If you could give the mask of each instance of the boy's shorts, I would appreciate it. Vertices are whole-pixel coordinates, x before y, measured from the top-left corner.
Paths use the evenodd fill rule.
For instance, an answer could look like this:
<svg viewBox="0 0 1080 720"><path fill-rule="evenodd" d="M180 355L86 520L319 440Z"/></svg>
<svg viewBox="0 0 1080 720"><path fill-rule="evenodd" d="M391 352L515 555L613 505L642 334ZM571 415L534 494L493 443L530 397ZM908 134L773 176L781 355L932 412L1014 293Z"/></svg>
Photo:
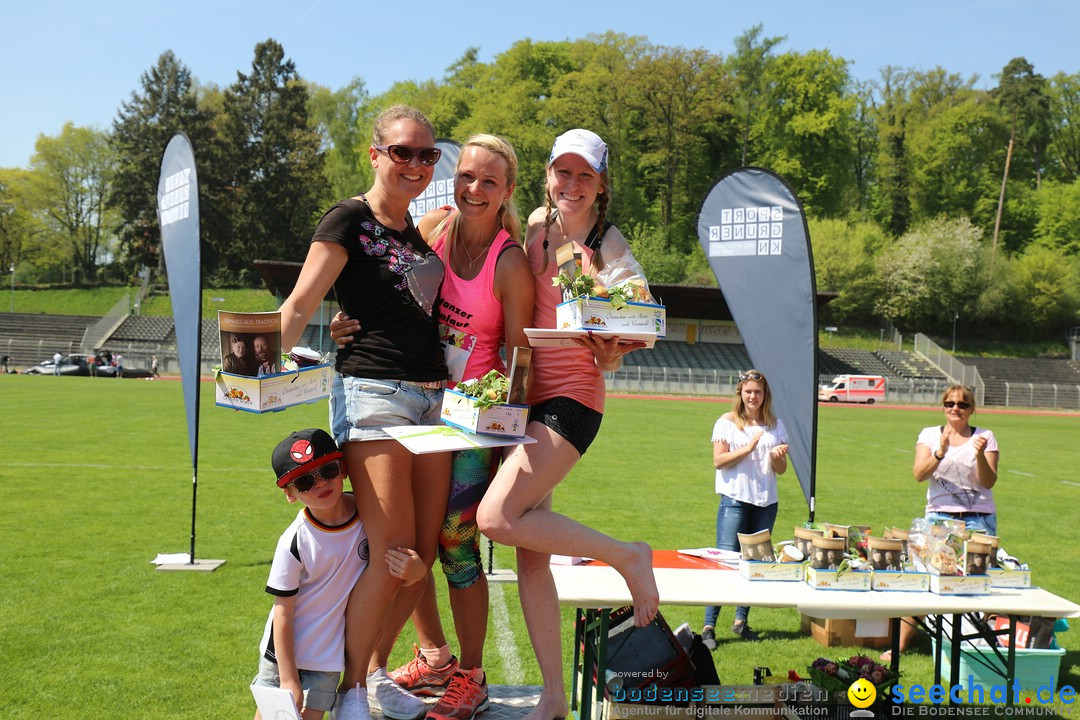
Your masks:
<svg viewBox="0 0 1080 720"><path fill-rule="evenodd" d="M304 702L304 708L326 712L332 709L335 703L341 673L321 671L310 671L301 669L298 674L305 697ZM258 674L251 684L272 687L280 687L280 678L277 664L263 656L260 660Z"/></svg>
<svg viewBox="0 0 1080 720"><path fill-rule="evenodd" d="M339 446L349 441L386 440L391 437L383 431L384 427L440 424L444 382L429 383L353 377L335 373L330 398L330 432Z"/></svg>

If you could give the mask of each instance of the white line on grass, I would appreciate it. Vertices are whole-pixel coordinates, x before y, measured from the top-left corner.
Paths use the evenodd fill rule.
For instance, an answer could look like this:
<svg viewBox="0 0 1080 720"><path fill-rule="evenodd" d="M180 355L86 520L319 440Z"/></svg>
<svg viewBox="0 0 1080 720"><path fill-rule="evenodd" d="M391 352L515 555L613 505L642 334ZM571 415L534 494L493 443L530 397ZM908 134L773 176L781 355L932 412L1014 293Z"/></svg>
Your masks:
<svg viewBox="0 0 1080 720"><path fill-rule="evenodd" d="M1023 476L1030 477L1035 477L1034 474L1016 470L1010 468L1007 472Z"/></svg>
<svg viewBox="0 0 1080 720"><path fill-rule="evenodd" d="M495 645L502 662L505 675L502 684L511 685L521 685L524 680L524 673L517 649L513 628L510 622L509 613L504 595L506 583L489 582L489 590L490 603L495 632Z"/></svg>
<svg viewBox="0 0 1080 720"><path fill-rule="evenodd" d="M1076 487L1080 487L1080 483L1073 482L1071 481L1067 481L1063 480L1062 483L1068 485Z"/></svg>

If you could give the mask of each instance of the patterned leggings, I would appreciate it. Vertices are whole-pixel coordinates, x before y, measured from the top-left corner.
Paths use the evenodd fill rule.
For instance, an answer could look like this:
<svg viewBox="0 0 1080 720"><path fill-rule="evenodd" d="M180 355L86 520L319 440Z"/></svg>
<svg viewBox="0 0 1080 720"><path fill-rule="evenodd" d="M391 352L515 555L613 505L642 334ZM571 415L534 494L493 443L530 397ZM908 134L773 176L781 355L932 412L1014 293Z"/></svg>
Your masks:
<svg viewBox="0 0 1080 720"><path fill-rule="evenodd" d="M482 573L482 567L479 543L480 534L476 520L478 507L486 491L499 457L494 448L460 450L453 454L450 492L447 510L439 540L439 557L448 583L451 587L461 589L469 587L477 581Z"/></svg>

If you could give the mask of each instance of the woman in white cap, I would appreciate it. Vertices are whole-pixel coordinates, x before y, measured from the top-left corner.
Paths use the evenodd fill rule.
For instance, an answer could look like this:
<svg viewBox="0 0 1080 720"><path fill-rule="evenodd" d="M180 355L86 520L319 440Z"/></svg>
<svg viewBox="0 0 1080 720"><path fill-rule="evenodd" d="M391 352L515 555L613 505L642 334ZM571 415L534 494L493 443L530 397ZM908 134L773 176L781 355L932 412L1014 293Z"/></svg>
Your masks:
<svg viewBox="0 0 1080 720"><path fill-rule="evenodd" d="M618 541L551 510L552 490L564 479L595 438L602 419L605 394L604 372L619 368L624 354L642 344L621 343L617 337L590 336L576 341L578 348L534 348L528 391L531 410L527 434L537 442L518 446L507 456L480 505L478 521L483 534L499 543L516 547L520 602L543 679L543 692L530 718L542 720L565 717L569 711L563 679L559 603L549 564L551 554L586 556L604 561L620 572L632 593L636 625L645 626L657 613L658 595L652 570L651 548L644 543ZM557 251L567 245L582 256L582 273L596 275L604 264L616 262L630 253L627 241L605 218L610 195L607 146L595 133L577 128L556 138L547 168L546 205L530 215L526 236L526 250L534 277L535 297L533 328L555 328L556 305L562 301L561 290L551 279L558 274Z"/></svg>

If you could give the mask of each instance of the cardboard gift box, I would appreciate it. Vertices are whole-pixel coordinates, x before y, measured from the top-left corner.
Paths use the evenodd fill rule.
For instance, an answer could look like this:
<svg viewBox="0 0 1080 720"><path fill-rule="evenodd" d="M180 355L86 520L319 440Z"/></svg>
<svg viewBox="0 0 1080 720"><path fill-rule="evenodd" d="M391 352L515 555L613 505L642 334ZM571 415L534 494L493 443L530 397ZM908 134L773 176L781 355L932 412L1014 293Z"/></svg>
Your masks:
<svg viewBox="0 0 1080 720"><path fill-rule="evenodd" d="M742 576L752 581L803 581L805 576L805 564L797 562L769 562L753 561L741 559L739 563L739 571Z"/></svg>
<svg viewBox="0 0 1080 720"><path fill-rule="evenodd" d="M997 568L990 567L987 571L987 575L990 579L990 585L994 588L1032 588L1031 572L1030 569L1019 569Z"/></svg>
<svg viewBox="0 0 1080 720"><path fill-rule="evenodd" d="M872 573L868 571L847 570L842 573L837 570L831 570L811 567L806 569L806 580L808 584L816 589L867 591L871 590L871 579Z"/></svg>
<svg viewBox="0 0 1080 720"><path fill-rule="evenodd" d="M477 399L454 390L444 390L441 418L444 423L473 433L512 437L524 437L528 420L529 407L525 405L507 404L498 404L488 408L482 409L477 406Z"/></svg>
<svg viewBox="0 0 1080 720"><path fill-rule="evenodd" d="M556 329L595 330L639 332L655 332L658 339L666 336L666 306L637 302L627 302L623 308L615 309L609 299L593 297L584 298L577 297L556 306Z"/></svg>
<svg viewBox="0 0 1080 720"><path fill-rule="evenodd" d="M329 397L334 368L327 363L258 377L252 377L223 372L218 373L215 379L215 391L216 405L246 412L257 413L276 412L295 405L311 403Z"/></svg>
<svg viewBox="0 0 1080 720"><path fill-rule="evenodd" d="M930 573L930 590L935 593L945 595L984 595L991 593L991 583L990 576L985 574L979 575L956 576Z"/></svg>
<svg viewBox="0 0 1080 720"><path fill-rule="evenodd" d="M870 587L874 590L887 591L904 591L911 592L928 591L930 587L930 574L925 572L913 572L873 570Z"/></svg>

